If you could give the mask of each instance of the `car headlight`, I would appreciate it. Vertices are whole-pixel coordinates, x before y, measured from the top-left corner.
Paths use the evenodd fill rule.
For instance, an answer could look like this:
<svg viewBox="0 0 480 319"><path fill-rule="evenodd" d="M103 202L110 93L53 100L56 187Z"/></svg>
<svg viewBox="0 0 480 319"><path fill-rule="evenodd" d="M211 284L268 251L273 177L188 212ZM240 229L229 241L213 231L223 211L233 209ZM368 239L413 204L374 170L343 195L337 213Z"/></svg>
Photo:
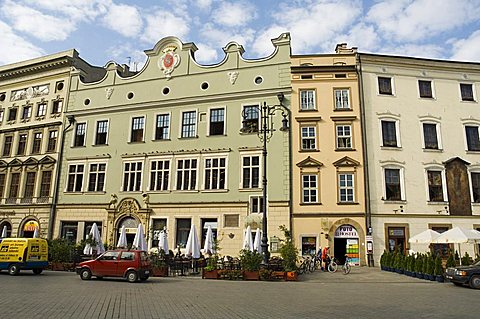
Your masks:
<svg viewBox="0 0 480 319"><path fill-rule="evenodd" d="M456 270L455 274L459 276L467 276L467 272L466 271Z"/></svg>

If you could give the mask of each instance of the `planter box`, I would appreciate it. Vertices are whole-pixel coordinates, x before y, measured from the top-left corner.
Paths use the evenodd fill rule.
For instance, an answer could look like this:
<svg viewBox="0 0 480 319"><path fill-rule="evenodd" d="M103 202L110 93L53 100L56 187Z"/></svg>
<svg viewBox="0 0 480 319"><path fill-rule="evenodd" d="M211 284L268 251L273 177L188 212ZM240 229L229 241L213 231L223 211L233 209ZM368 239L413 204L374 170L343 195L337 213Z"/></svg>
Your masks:
<svg viewBox="0 0 480 319"><path fill-rule="evenodd" d="M436 277L436 281L440 283L443 283L444 282L444 278L443 275L437 275Z"/></svg>
<svg viewBox="0 0 480 319"><path fill-rule="evenodd" d="M298 272L294 271L287 271L286 273L285 280L288 281L298 281Z"/></svg>
<svg viewBox="0 0 480 319"><path fill-rule="evenodd" d="M258 281L260 278L260 276L259 271L245 271L244 270L243 275L244 280L254 280Z"/></svg>
<svg viewBox="0 0 480 319"><path fill-rule="evenodd" d="M154 277L167 277L168 275L168 267L163 267L157 268L159 267L153 267L151 271L151 275Z"/></svg>
<svg viewBox="0 0 480 319"><path fill-rule="evenodd" d="M52 265L52 270L55 271L62 271L64 270L64 266L63 263L59 262L52 262L51 267Z"/></svg>
<svg viewBox="0 0 480 319"><path fill-rule="evenodd" d="M213 270L209 271L203 270L202 274L202 278L205 279L218 279L219 277L219 275L218 270Z"/></svg>

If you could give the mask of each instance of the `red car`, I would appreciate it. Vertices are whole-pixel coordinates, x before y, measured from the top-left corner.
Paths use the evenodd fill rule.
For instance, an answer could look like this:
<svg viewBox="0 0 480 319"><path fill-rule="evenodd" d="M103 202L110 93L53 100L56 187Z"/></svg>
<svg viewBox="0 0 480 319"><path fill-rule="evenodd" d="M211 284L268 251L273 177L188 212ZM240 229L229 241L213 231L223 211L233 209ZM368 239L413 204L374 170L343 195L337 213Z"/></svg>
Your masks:
<svg viewBox="0 0 480 319"><path fill-rule="evenodd" d="M96 276L97 278L110 277L121 277L126 278L129 282L144 281L148 279L150 275L151 265L146 252L135 250L112 250L106 252L93 260L82 262L76 267L76 271L82 280L89 280L92 276Z"/></svg>

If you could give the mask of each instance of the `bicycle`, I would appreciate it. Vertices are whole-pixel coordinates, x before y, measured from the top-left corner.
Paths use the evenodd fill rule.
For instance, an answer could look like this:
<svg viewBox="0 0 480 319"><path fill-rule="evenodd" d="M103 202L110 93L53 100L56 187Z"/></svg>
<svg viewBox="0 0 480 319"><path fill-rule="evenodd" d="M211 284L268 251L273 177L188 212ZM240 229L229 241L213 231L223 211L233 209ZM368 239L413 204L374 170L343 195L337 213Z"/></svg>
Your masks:
<svg viewBox="0 0 480 319"><path fill-rule="evenodd" d="M298 270L299 274L304 274L308 272L310 272L310 258L308 257L303 257L300 266L299 265Z"/></svg>
<svg viewBox="0 0 480 319"><path fill-rule="evenodd" d="M322 264L321 259L321 257L315 254L314 254L311 256L309 268L310 272L313 272L317 270L317 269L321 269Z"/></svg>
<svg viewBox="0 0 480 319"><path fill-rule="evenodd" d="M331 258L330 256L327 256L328 264L327 270L332 273L336 272L338 267L338 265L335 257Z"/></svg>
<svg viewBox="0 0 480 319"><path fill-rule="evenodd" d="M350 259L347 254L346 256L345 254L345 262L343 266L342 267L343 274L345 275L349 274L351 270Z"/></svg>

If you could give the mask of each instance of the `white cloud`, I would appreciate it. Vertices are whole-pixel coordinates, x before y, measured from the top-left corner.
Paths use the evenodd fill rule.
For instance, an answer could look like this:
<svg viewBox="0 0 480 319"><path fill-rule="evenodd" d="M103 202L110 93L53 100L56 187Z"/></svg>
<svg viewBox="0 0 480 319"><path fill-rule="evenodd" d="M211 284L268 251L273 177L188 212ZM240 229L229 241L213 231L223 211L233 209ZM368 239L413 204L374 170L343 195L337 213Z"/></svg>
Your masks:
<svg viewBox="0 0 480 319"><path fill-rule="evenodd" d="M169 12L162 11L158 11L151 15L146 15L146 26L142 38L145 42L155 43L164 37L169 36L175 36L179 38L183 41L187 41L184 38L188 33L190 29L187 20L181 17L175 15Z"/></svg>
<svg viewBox="0 0 480 319"><path fill-rule="evenodd" d="M27 4L30 7L35 7L39 9L44 9L67 16L74 22L83 21L93 21L98 16L107 12L108 6L112 5L112 0L83 0L79 1L65 0L18 0L15 2Z"/></svg>
<svg viewBox="0 0 480 319"><path fill-rule="evenodd" d="M108 55L110 60L114 60L116 63L129 65L131 71L138 71L142 69L146 62L147 58L144 52L133 47L129 44L122 43L118 45L110 47L106 50L105 55Z"/></svg>
<svg viewBox="0 0 480 319"><path fill-rule="evenodd" d="M372 25L367 25L363 23L358 23L352 28L348 34L344 35L337 35L335 39L335 43L331 43L330 50L329 52L333 52L336 44L344 42L348 44L348 47L357 47L361 51L370 51L378 47L381 43L378 35L375 29Z"/></svg>
<svg viewBox="0 0 480 319"><path fill-rule="evenodd" d="M127 5L122 4L118 5L112 5L108 8L108 12L106 14L103 18L103 21L106 27L121 34L126 37L133 37L139 34L141 30L143 24L142 19L139 12L135 7Z"/></svg>
<svg viewBox="0 0 480 319"><path fill-rule="evenodd" d="M438 59L442 58L445 51L445 47L433 44L401 44L396 46L390 46L378 48L376 51L377 53L391 55L406 56L422 58Z"/></svg>
<svg viewBox="0 0 480 319"><path fill-rule="evenodd" d="M13 28L19 31L24 32L43 41L64 40L68 37L70 33L74 31L76 27L70 20L58 18L50 15L46 15L41 12L22 5L19 5L11 1L6 1L1 8L6 17L8 17L12 22Z"/></svg>
<svg viewBox="0 0 480 319"><path fill-rule="evenodd" d="M282 33L288 31L283 27L278 26L274 25L260 33L255 39L255 41L253 44L253 51L262 56L268 56L274 52L274 47L271 41L271 39L277 38Z"/></svg>
<svg viewBox="0 0 480 319"><path fill-rule="evenodd" d="M213 2L213 0L194 0L195 5L200 8L205 10L210 8Z"/></svg>
<svg viewBox="0 0 480 319"><path fill-rule="evenodd" d="M234 41L241 45L245 46L253 40L255 34L255 30L251 29L244 29L238 30L234 29L223 29L216 27L213 23L208 23L203 26L200 32L201 38L206 40L214 46L221 47L225 46L228 43Z"/></svg>
<svg viewBox="0 0 480 319"><path fill-rule="evenodd" d="M380 33L384 39L394 38L401 41L417 41L437 35L443 32L453 30L477 19L480 12L480 0L451 0L447 1L429 0L419 0L415 1L409 0L384 0L372 6L367 15L367 21L376 24Z"/></svg>
<svg viewBox="0 0 480 319"><path fill-rule="evenodd" d="M200 63L205 63L207 64L217 62L218 57L218 53L217 50L203 43L196 44L199 50L195 52L195 60Z"/></svg>
<svg viewBox="0 0 480 319"><path fill-rule="evenodd" d="M451 58L455 60L467 61L476 62L480 62L480 29L471 34L468 38L464 39L456 40L452 41L453 54Z"/></svg>
<svg viewBox="0 0 480 319"><path fill-rule="evenodd" d="M255 7L251 4L247 2L244 1L235 3L225 2L221 3L218 9L212 12L212 17L215 22L221 25L229 27L236 27L245 25L255 18L256 14Z"/></svg>
<svg viewBox="0 0 480 319"><path fill-rule="evenodd" d="M14 33L10 26L0 20L0 33L2 36L1 41L0 60L0 64L7 64L25 60L41 56L46 54L45 51L22 38ZM2 49L7 48L9 49Z"/></svg>

